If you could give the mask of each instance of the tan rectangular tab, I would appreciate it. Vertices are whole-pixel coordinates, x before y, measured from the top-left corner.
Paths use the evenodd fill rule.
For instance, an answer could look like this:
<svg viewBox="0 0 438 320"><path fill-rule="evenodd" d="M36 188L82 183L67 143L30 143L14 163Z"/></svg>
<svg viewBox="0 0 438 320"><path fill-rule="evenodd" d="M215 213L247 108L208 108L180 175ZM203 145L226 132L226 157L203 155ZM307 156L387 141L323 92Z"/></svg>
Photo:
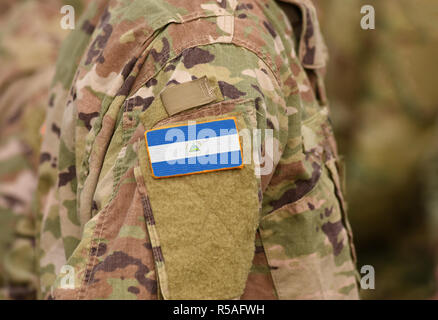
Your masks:
<svg viewBox="0 0 438 320"><path fill-rule="evenodd" d="M165 89L161 94L162 103L169 115L171 116L183 111L216 101L221 101L223 98L216 81L210 80L205 76L204 77L188 82L171 86Z"/></svg>

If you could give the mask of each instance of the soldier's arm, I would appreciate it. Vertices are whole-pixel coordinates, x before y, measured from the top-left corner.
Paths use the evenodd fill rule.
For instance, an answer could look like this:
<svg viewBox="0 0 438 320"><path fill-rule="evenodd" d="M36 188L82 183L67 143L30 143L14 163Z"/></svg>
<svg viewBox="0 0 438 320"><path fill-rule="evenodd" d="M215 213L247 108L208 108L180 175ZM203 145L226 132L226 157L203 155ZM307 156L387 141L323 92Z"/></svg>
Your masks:
<svg viewBox="0 0 438 320"><path fill-rule="evenodd" d="M86 291L85 297L106 298L111 286L119 299L133 294L141 298L155 297L157 280L164 298L237 298L242 294L251 268L255 250L255 238L261 210L262 183L265 187L279 159L287 137L288 119L283 94L269 66L250 50L230 44L218 43L182 49L182 53L162 66L153 76L147 78L146 73L137 75L137 79L144 77L132 91L123 104L123 111L116 117L118 125L109 145L96 191L97 207L102 208L86 227L79 245L66 264L76 268L75 290L62 290L62 275L55 285L54 295L58 298L66 297ZM164 154L152 154L155 141L148 141L144 132L170 126L179 126L182 132L194 122L208 131L197 132L199 138L211 138L208 130L215 131L218 126L229 130L237 129L237 138L243 149L235 149L234 145L224 146L227 159L225 163L216 163L188 165L183 168L156 162L150 157L159 158ZM122 283L110 281L122 274L124 278L123 283L132 282L126 289ZM106 187L110 181L116 188L111 194ZM266 162L258 170L255 164L255 160ZM163 37L156 41L164 46L168 40ZM97 257L90 256L90 252L95 253ZM141 280L138 274L142 269Z"/></svg>
<svg viewBox="0 0 438 320"><path fill-rule="evenodd" d="M162 293L168 298L235 298L241 295L249 273L254 253L255 236L262 204L262 180L255 173L263 174L264 182L271 175L283 149L280 139L287 137L288 121L282 93L270 68L251 51L237 46L220 43L186 49L180 59L171 62L151 81L137 91L127 102L133 109L144 108L141 102L155 99L140 116L140 121L146 132L145 138L138 145L137 153L140 166L136 177L138 183L144 186L146 221L156 264L158 278ZM186 148L195 146L201 154L208 140L214 137L224 139L223 150L207 150L208 156L190 165L190 148L187 153L166 159L166 145L163 139L167 134L171 134L170 140L183 139ZM216 127L227 129L237 129L236 136L241 144L241 150L233 146L233 134L222 137ZM265 162L263 169L256 166L262 150ZM190 136L190 127L198 135L197 139L207 138L199 143ZM166 161L184 157L182 164Z"/></svg>

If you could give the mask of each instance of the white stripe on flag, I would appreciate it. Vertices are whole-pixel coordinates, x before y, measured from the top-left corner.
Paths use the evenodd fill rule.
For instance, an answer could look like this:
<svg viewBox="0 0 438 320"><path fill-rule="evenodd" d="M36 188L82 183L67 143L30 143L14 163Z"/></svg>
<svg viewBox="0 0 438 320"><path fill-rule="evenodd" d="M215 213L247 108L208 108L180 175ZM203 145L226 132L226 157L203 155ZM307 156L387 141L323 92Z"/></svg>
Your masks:
<svg viewBox="0 0 438 320"><path fill-rule="evenodd" d="M186 141L152 146L148 148L150 159L152 163L177 160L192 157L203 156L236 151L240 151L239 134L232 134L216 137ZM193 151L198 149L198 151Z"/></svg>

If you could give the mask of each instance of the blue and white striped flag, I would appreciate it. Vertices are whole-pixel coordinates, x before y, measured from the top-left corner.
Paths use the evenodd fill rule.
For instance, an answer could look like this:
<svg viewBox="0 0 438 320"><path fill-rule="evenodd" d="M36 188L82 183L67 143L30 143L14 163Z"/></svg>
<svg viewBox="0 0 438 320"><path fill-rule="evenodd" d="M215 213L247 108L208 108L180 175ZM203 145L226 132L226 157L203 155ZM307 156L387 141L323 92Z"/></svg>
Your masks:
<svg viewBox="0 0 438 320"><path fill-rule="evenodd" d="M196 123L194 122L187 125L180 125L153 129L145 133L146 142L153 175L156 178L161 178L192 174L206 172L238 168L243 166L241 146L237 129L235 118L226 118L217 120Z"/></svg>

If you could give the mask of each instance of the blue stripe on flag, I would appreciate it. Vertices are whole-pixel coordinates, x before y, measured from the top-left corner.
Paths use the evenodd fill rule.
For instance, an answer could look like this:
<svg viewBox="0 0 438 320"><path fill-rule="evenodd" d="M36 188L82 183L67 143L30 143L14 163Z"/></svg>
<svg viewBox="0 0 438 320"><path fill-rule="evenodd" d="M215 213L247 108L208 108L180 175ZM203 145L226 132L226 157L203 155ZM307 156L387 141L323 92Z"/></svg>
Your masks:
<svg viewBox="0 0 438 320"><path fill-rule="evenodd" d="M231 152L221 153L208 156L202 156L182 159L171 162L166 161L160 162L152 163L152 169L155 177L166 177L178 175L182 175L192 173L196 173L204 171L211 171L223 169L240 167L242 164L242 160L241 151L235 151ZM214 163L205 163L212 159L216 159L216 161L209 161ZM183 161L183 163L179 163L179 161Z"/></svg>
<svg viewBox="0 0 438 320"><path fill-rule="evenodd" d="M149 147L158 145L169 144L177 142L188 141L199 139L223 136L237 133L236 122L232 119L221 120L201 123L194 125L183 125L174 127L159 129L155 129L146 133L147 141Z"/></svg>

